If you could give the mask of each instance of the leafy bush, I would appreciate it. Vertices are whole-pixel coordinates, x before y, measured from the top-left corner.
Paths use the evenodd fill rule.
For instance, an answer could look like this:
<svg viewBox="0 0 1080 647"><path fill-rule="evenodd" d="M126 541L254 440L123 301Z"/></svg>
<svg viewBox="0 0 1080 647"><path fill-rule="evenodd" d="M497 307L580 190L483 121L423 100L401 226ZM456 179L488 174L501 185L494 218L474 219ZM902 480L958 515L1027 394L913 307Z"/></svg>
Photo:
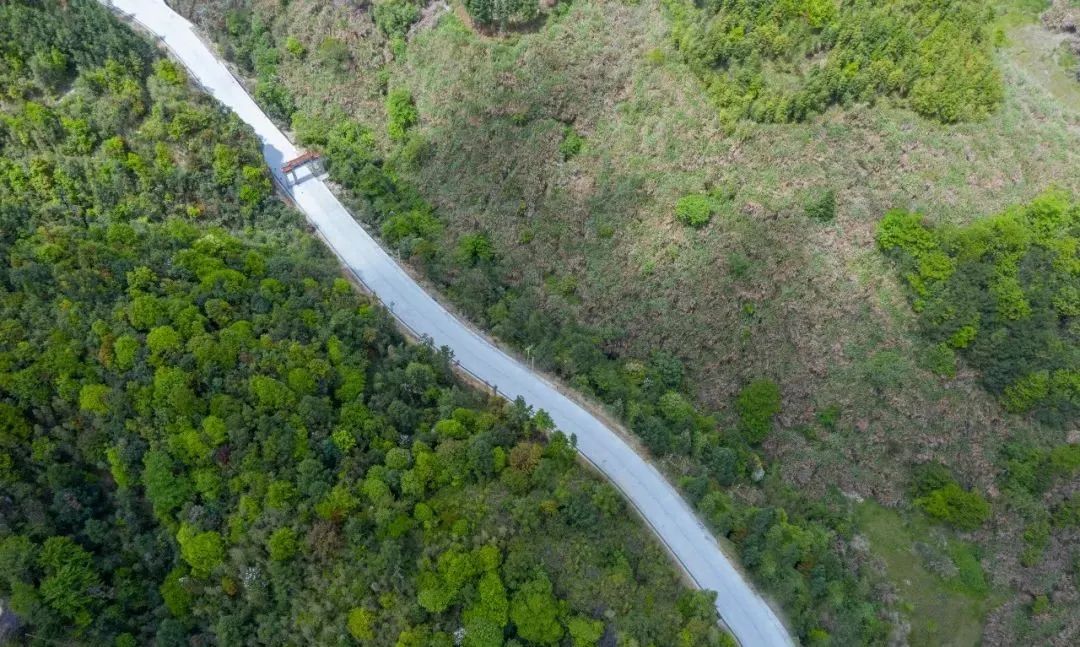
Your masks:
<svg viewBox="0 0 1080 647"><path fill-rule="evenodd" d="M781 410L781 398L779 388L772 380L762 379L751 383L740 392L736 404L736 409L739 415L743 432L748 442L757 444L763 440L771 429L773 418Z"/></svg>
<svg viewBox="0 0 1080 647"><path fill-rule="evenodd" d="M398 88L389 92L386 101L386 109L388 118L387 131L391 138L398 141L405 140L408 129L418 121L418 113L411 93L406 89Z"/></svg>
<svg viewBox="0 0 1080 647"><path fill-rule="evenodd" d="M808 218L821 222L830 222L835 218L836 208L836 193L832 188L824 190L813 196L806 202L805 209L805 213Z"/></svg>
<svg viewBox="0 0 1080 647"><path fill-rule="evenodd" d="M980 0L850 2L770 0L731 0L698 4L689 0L672 0L667 3L675 44L696 75L704 82L711 98L728 120L746 118L766 122L798 122L833 105L871 100L887 95L904 101L921 115L948 123L982 118L998 106L1003 98L1002 82L993 60L992 11Z"/></svg>
<svg viewBox="0 0 1080 647"><path fill-rule="evenodd" d="M1047 613L1050 608L1050 604L1048 596L1044 593L1039 595L1035 596L1030 608L1030 612L1032 616L1039 616Z"/></svg>
<svg viewBox="0 0 1080 647"><path fill-rule="evenodd" d="M1073 528L1080 527L1080 493L1073 493L1070 497L1065 500L1054 509L1053 520L1055 526Z"/></svg>
<svg viewBox="0 0 1080 647"><path fill-rule="evenodd" d="M526 582L518 591L511 602L509 613L510 618L515 625L519 636L532 643L541 644L558 644L565 631L558 620L559 611L557 601L552 592L552 585L545 577Z"/></svg>
<svg viewBox="0 0 1080 647"><path fill-rule="evenodd" d="M340 39L328 36L321 41L317 50L317 54L320 61L331 69L339 73L343 72L347 63L351 60L351 55L345 42Z"/></svg>
<svg viewBox="0 0 1080 647"><path fill-rule="evenodd" d="M970 544L957 540L949 541L949 555L957 569L957 581L967 593L977 596L985 594L989 589L984 572L974 548Z"/></svg>
<svg viewBox="0 0 1080 647"><path fill-rule="evenodd" d="M999 397L1004 407L1012 412L1036 411L1046 420L1060 425L1074 419L1080 409L1080 343L1075 333L1079 313L1073 305L1080 269L1075 252L1080 244L1080 207L1060 192L1049 192L1030 203L958 228L928 228L919 214L896 211L886 215L878 226L877 245L896 261L908 286L913 307L919 314L920 329L931 344L951 347L980 372L982 384Z"/></svg>
<svg viewBox="0 0 1080 647"><path fill-rule="evenodd" d="M950 378L955 377L956 373L956 354L954 349L950 345L943 343L939 343L925 350L922 358L924 367L940 376Z"/></svg>
<svg viewBox="0 0 1080 647"><path fill-rule="evenodd" d="M222 537L219 533L212 531L197 532L192 526L185 523L180 526L176 539L180 547L181 556L192 567L192 572L196 577L205 578L224 560L224 543Z"/></svg>
<svg viewBox="0 0 1080 647"><path fill-rule="evenodd" d="M537 17L539 13L539 4L537 0L465 0L465 7L471 17L480 25L505 27L509 25L525 23Z"/></svg>
<svg viewBox="0 0 1080 647"><path fill-rule="evenodd" d="M417 5L407 0L385 0L374 5L373 16L376 25L384 35L389 38L405 36L409 29L420 17L421 11Z"/></svg>
<svg viewBox="0 0 1080 647"><path fill-rule="evenodd" d="M456 254L461 263L472 266L482 262L489 262L495 258L495 248L489 236L483 232L471 234L462 237L458 244Z"/></svg>
<svg viewBox="0 0 1080 647"><path fill-rule="evenodd" d="M913 469L910 492L916 506L921 508L931 516L965 530L972 530L982 525L990 516L990 505L979 493L963 489L956 481L949 469L940 463L933 462L920 465Z"/></svg>
<svg viewBox="0 0 1080 647"><path fill-rule="evenodd" d="M676 218L684 224L697 228L704 226L711 220L713 213L713 205L710 197L704 194L689 194L679 199L676 204L675 211Z"/></svg>
<svg viewBox="0 0 1080 647"><path fill-rule="evenodd" d="M283 121L288 121L295 109L295 103L287 90L276 77L262 77L257 81L254 94L256 98L265 109L269 115Z"/></svg>
<svg viewBox="0 0 1080 647"><path fill-rule="evenodd" d="M303 57L308 51L301 41L294 36L289 35L286 39L285 44L286 51L291 55L298 58Z"/></svg>
<svg viewBox="0 0 1080 647"><path fill-rule="evenodd" d="M375 615L367 609L360 607L351 609L347 617L347 627L350 634L357 640L363 642L372 640L375 636L374 629Z"/></svg>
<svg viewBox="0 0 1080 647"><path fill-rule="evenodd" d="M1056 447L1049 452L1049 463L1054 473L1072 477L1080 470L1080 444L1064 444Z"/></svg>
<svg viewBox="0 0 1080 647"><path fill-rule="evenodd" d="M585 143L585 138L580 135L571 127L567 126L565 130L563 141L560 144L560 152L562 153L564 160L568 160L580 153Z"/></svg>
<svg viewBox="0 0 1080 647"><path fill-rule="evenodd" d="M283 527L274 531L271 535L267 544L267 548L269 556L272 561L285 561L293 557L297 552L299 548L295 531L288 527Z"/></svg>
<svg viewBox="0 0 1080 647"><path fill-rule="evenodd" d="M1007 443L1001 448L1002 469L1000 478L1002 489L1012 495L1029 496L1040 496L1050 487L1054 474L1049 468L1047 453L1026 443Z"/></svg>
<svg viewBox="0 0 1080 647"><path fill-rule="evenodd" d="M961 486L953 481L941 487L931 491L925 496L915 500L916 504L932 517L947 522L962 530L974 530L981 526L990 516L990 506L983 496L976 492L964 490Z"/></svg>
<svg viewBox="0 0 1080 647"><path fill-rule="evenodd" d="M931 462L916 466L912 471L910 494L915 499L927 496L932 492L955 482L953 475L945 465L937 462Z"/></svg>

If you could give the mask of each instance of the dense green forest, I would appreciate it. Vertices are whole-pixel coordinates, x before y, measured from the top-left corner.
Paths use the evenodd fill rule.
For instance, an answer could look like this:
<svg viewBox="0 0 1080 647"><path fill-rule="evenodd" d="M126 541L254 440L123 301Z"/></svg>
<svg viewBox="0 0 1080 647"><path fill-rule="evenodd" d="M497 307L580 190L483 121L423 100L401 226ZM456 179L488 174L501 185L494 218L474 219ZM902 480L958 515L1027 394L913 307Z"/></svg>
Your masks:
<svg viewBox="0 0 1080 647"><path fill-rule="evenodd" d="M769 122L800 121L834 104L871 101L881 96L899 97L920 114L949 123L982 118L1001 104L1003 88L999 73L992 59L994 38L989 27L994 12L985 0L855 0L840 2L833 0L717 0L696 3L672 0L666 4L673 19L672 37L690 66L707 86L708 94L727 119L747 118Z"/></svg>
<svg viewBox="0 0 1080 647"><path fill-rule="evenodd" d="M522 404L491 399L455 381L447 352L403 342L383 309L359 297L294 212L275 200L254 139L233 116L191 90L184 74L91 1L0 4L0 44L6 93L0 115L0 486L0 601L23 625L16 641L31 644L237 644L522 645L726 645L709 594L689 591L614 490L580 468L571 441Z"/></svg>

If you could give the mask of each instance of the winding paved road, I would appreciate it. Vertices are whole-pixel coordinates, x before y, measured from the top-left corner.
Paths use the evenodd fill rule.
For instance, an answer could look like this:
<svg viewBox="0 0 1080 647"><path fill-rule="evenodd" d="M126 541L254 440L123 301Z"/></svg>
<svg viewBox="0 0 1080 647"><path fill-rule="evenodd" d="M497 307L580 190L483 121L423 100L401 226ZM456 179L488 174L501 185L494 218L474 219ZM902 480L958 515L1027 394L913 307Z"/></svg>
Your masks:
<svg viewBox="0 0 1080 647"><path fill-rule="evenodd" d="M707 528L658 470L636 453L617 433L543 379L452 315L424 290L365 231L321 181L304 170L298 171L298 182L288 182L279 170L284 162L297 156L299 151L268 118L196 33L194 27L160 0L100 0L134 18L161 39L206 90L250 125L261 140L265 160L283 186L289 186L292 198L340 259L409 329L431 338L436 346L448 346L463 369L497 387L499 393L511 399L521 396L529 405L546 410L560 429L576 434L578 450L628 498L698 586L718 593L716 608L727 627L744 647L793 646L792 638L776 614L733 565Z"/></svg>

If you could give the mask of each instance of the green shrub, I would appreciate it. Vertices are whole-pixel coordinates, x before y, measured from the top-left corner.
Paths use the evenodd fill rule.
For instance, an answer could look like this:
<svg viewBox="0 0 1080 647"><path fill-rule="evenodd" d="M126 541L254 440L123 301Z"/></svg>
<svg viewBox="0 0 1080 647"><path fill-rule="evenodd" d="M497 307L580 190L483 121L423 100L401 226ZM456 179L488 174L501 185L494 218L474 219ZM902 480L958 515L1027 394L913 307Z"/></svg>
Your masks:
<svg viewBox="0 0 1080 647"><path fill-rule="evenodd" d="M405 140L407 132L418 120L418 113L413 100L412 94L407 89L397 88L389 93L386 100L386 110L388 118L387 131L391 138L397 141Z"/></svg>
<svg viewBox="0 0 1080 647"><path fill-rule="evenodd" d="M1022 566L1029 568L1037 565L1043 560L1044 549L1038 546L1026 545L1020 553L1019 561Z"/></svg>
<svg viewBox="0 0 1080 647"><path fill-rule="evenodd" d="M189 614L193 601L193 596L184 585L183 580L187 574L186 570L178 566L170 571L160 586L159 591L166 607L173 616L183 618Z"/></svg>
<svg viewBox="0 0 1080 647"><path fill-rule="evenodd" d="M111 391L108 386L100 384L87 384L81 388L79 396L79 405L81 410L92 413L104 415L109 412L108 398Z"/></svg>
<svg viewBox="0 0 1080 647"><path fill-rule="evenodd" d="M469 266L474 266L482 262L491 262L495 257L495 247L489 236L483 232L465 235L461 238L457 246L456 255L460 262Z"/></svg>
<svg viewBox="0 0 1080 647"><path fill-rule="evenodd" d="M263 77L257 80L255 91L255 96L261 106L273 117L282 121L288 121L295 110L295 104L293 98L285 87L276 77Z"/></svg>
<svg viewBox="0 0 1080 647"><path fill-rule="evenodd" d="M202 578L206 577L224 560L224 543L220 534L213 531L198 532L190 525L182 523L177 534L177 543L179 544L182 557L191 566L193 575Z"/></svg>
<svg viewBox="0 0 1080 647"><path fill-rule="evenodd" d="M926 350L923 358L925 363L925 367L940 376L950 378L955 377L956 373L956 354L952 347L944 343L939 343Z"/></svg>
<svg viewBox="0 0 1080 647"><path fill-rule="evenodd" d="M835 218L836 210L836 194L834 190L830 188L819 192L808 200L805 205L805 213L808 218L821 222L830 222Z"/></svg>
<svg viewBox="0 0 1080 647"><path fill-rule="evenodd" d="M1021 412L1029 410L1048 396L1050 387L1050 379L1048 371L1037 371L1023 376L1014 383L1005 388L1002 399L1002 403L1007 410L1013 412Z"/></svg>
<svg viewBox="0 0 1080 647"><path fill-rule="evenodd" d="M592 619L586 616L576 616L567 621L567 628L572 640L573 647L591 647L598 645L604 633L604 623L600 621Z"/></svg>
<svg viewBox="0 0 1080 647"><path fill-rule="evenodd" d="M267 549L271 560L277 562L285 561L290 559L296 554L299 549L296 532L292 529L288 527L281 527L274 531L271 535L267 543Z"/></svg>
<svg viewBox="0 0 1080 647"><path fill-rule="evenodd" d="M989 503L977 492L965 490L954 482L932 491L924 497L916 499L915 503L932 517L948 523L962 530L974 530L981 526L989 518L991 510Z"/></svg>
<svg viewBox="0 0 1080 647"><path fill-rule="evenodd" d="M1025 566L1031 566L1036 564L1041 560L1043 552L1049 542L1050 532L1050 518L1044 509L1039 509L1034 518L1026 526L1023 533L1023 538L1028 547L1027 554L1031 555L1033 559L1030 563L1025 563Z"/></svg>
<svg viewBox="0 0 1080 647"><path fill-rule="evenodd" d="M957 568L957 581L966 592L975 595L983 595L988 591L988 587L983 569L973 546L963 541L955 540L949 542L949 555L953 563Z"/></svg>
<svg viewBox="0 0 1080 647"><path fill-rule="evenodd" d="M303 57L306 53L306 48L299 39L291 35L286 38L285 44L285 48L288 53L295 57Z"/></svg>
<svg viewBox="0 0 1080 647"><path fill-rule="evenodd" d="M763 440L771 429L773 418L781 410L781 395L778 387L773 381L766 379L760 379L749 384L739 393L736 403L736 409L740 418L742 430L748 442L757 444Z"/></svg>
<svg viewBox="0 0 1080 647"><path fill-rule="evenodd" d="M1055 447L1050 453L1049 458L1050 464L1054 471L1058 474L1069 476L1075 475L1080 468L1080 444L1065 444Z"/></svg>
<svg viewBox="0 0 1080 647"><path fill-rule="evenodd" d="M697 228L704 226L710 221L713 214L713 203L706 194L689 194L679 199L676 204L675 211L676 219L685 224Z"/></svg>
<svg viewBox="0 0 1080 647"><path fill-rule="evenodd" d="M1040 495L1050 487L1054 474L1052 469L1048 469L1048 458L1045 452L1026 443L1007 443L1002 448L1001 452L1004 462L1000 477L1003 489L1015 494Z"/></svg>
<svg viewBox="0 0 1080 647"><path fill-rule="evenodd" d="M415 210L410 212L396 214L387 219L381 227L381 234L387 242L394 244L409 238L429 238L435 236L441 229L441 224L429 210Z"/></svg>
<svg viewBox="0 0 1080 647"><path fill-rule="evenodd" d="M521 24L536 18L539 13L539 4L537 0L464 0L465 8L474 21L480 25L504 27L513 24Z"/></svg>
<svg viewBox="0 0 1080 647"><path fill-rule="evenodd" d="M1055 508L1053 515L1053 522L1055 526L1073 528L1080 527L1080 493L1075 493Z"/></svg>
<svg viewBox="0 0 1080 647"><path fill-rule="evenodd" d="M887 253L901 253L905 255L904 260L917 259L923 254L937 248L938 244L932 231L923 224L923 218L921 214L894 210L887 213L879 224L876 239L880 248Z"/></svg>
<svg viewBox="0 0 1080 647"><path fill-rule="evenodd" d="M350 634L357 640L363 642L372 640L375 636L374 629L374 625L375 615L369 610L361 607L357 607L350 610L347 620L347 627Z"/></svg>
<svg viewBox="0 0 1080 647"><path fill-rule="evenodd" d="M727 256L728 268L732 277L736 279L741 279L746 277L754 266L753 261L744 254L737 252L730 252Z"/></svg>
<svg viewBox="0 0 1080 647"><path fill-rule="evenodd" d="M917 499L927 496L932 492L956 481L948 468L939 462L932 462L919 465L913 468L910 486L910 494L912 498Z"/></svg>
<svg viewBox="0 0 1080 647"><path fill-rule="evenodd" d="M386 0L375 4L372 12L375 23L382 33L389 38L405 36L409 29L420 17L421 11L417 5L407 0Z"/></svg>
<svg viewBox="0 0 1080 647"><path fill-rule="evenodd" d="M568 160L580 153L585 143L585 139L576 132L571 127L567 126L563 139L560 145L560 152L562 153L564 160Z"/></svg>
<svg viewBox="0 0 1080 647"><path fill-rule="evenodd" d="M818 424L824 429L831 431L835 430L842 412L840 407L836 405L830 405L816 412L815 417Z"/></svg>
<svg viewBox="0 0 1080 647"><path fill-rule="evenodd" d="M347 46L344 41L334 37L326 37L320 42L317 52L319 60L329 68L339 73L344 71L345 65L351 60L351 56Z"/></svg>

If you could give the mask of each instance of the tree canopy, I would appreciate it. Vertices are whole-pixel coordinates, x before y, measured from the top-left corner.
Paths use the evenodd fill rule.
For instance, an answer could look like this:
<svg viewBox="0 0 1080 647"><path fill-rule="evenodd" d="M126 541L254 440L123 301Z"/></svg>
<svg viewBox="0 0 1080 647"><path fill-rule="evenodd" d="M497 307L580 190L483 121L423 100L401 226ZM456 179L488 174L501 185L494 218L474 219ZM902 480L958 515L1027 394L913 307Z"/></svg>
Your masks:
<svg viewBox="0 0 1080 647"><path fill-rule="evenodd" d="M1067 195L1053 190L1028 203L962 227L929 227L920 214L897 211L887 214L880 223L877 238L880 247L898 262L923 334L939 349L950 367L957 352L979 372L982 383L999 398L1006 409L1013 412L1033 411L1058 426L1075 420L1080 410L1080 338L1077 333L1080 316L1080 206Z"/></svg>

